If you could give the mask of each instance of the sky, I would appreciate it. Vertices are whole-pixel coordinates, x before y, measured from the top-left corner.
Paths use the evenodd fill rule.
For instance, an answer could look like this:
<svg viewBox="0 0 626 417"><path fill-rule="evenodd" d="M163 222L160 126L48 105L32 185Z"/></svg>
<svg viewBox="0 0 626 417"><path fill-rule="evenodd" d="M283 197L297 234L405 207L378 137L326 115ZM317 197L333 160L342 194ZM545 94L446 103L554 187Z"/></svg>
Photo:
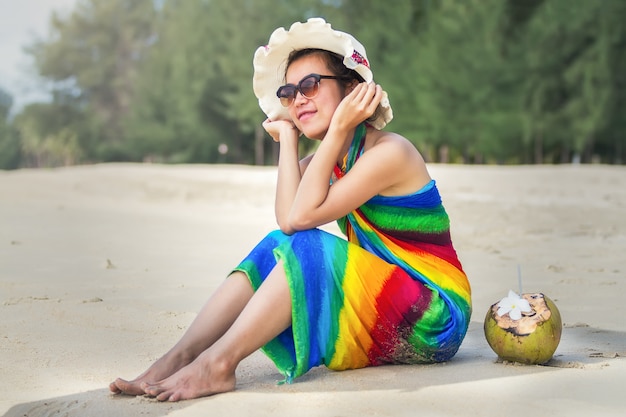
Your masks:
<svg viewBox="0 0 626 417"><path fill-rule="evenodd" d="M61 13L70 13L77 0L0 0L0 87L13 96L14 102L12 110L14 112L29 102L45 100L47 96L37 76L31 58L22 51L23 46L31 44L36 37L47 39L49 31L49 22L52 11L57 11Z"/></svg>

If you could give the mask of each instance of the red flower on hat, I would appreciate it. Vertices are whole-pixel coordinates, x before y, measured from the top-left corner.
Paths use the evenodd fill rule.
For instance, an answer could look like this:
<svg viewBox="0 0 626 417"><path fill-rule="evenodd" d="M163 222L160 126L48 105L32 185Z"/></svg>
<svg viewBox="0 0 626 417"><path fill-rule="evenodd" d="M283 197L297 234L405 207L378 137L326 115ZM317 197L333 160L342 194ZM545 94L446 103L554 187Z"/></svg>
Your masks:
<svg viewBox="0 0 626 417"><path fill-rule="evenodd" d="M361 64L369 68L369 64L366 58L361 55L358 51L354 50L352 56L351 55L352 60L356 62L357 64Z"/></svg>

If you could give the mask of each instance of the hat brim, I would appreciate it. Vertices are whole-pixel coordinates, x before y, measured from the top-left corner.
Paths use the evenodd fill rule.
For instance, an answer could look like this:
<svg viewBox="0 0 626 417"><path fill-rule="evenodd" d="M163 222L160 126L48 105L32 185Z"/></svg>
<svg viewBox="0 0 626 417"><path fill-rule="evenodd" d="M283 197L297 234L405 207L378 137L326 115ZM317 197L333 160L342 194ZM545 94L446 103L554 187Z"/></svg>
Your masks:
<svg viewBox="0 0 626 417"><path fill-rule="evenodd" d="M287 108L282 106L275 92L284 83L288 55L294 51L311 48L327 50L344 57L344 64L348 68L355 70L367 83L373 81L373 74L368 66L352 58L356 49L365 56L365 49L355 38L344 32L333 30L330 24L319 18L311 18L305 23L295 22L287 32L283 27L277 29L271 34L268 44L257 49L254 55L253 64L254 68L253 85L254 92L259 101L259 105L270 120L291 120ZM393 117L387 94L383 91L383 98L380 104L380 111L376 111L376 118L368 122L377 129L382 129Z"/></svg>

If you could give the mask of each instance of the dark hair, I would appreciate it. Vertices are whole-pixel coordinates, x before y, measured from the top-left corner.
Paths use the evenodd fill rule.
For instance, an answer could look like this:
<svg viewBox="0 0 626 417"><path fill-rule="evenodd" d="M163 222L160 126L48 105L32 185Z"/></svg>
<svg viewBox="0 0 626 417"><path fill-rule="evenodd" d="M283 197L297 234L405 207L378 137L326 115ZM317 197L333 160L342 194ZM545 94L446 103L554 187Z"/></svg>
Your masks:
<svg viewBox="0 0 626 417"><path fill-rule="evenodd" d="M317 55L321 57L332 74L341 77L345 88L354 81L363 82L364 80L357 72L346 67L343 62L343 58L338 54L326 50L320 49L309 48L307 49L295 50L290 53L288 57L285 71L285 73L293 62L303 57L311 55Z"/></svg>

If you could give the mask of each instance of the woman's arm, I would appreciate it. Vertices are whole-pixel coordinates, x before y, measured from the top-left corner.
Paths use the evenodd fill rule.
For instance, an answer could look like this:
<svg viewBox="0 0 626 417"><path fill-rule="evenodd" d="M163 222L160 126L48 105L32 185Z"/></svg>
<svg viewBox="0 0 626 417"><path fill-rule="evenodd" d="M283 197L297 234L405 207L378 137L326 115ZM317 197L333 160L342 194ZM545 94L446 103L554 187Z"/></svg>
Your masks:
<svg viewBox="0 0 626 417"><path fill-rule="evenodd" d="M412 144L399 135L372 130L368 130L368 144L365 152L349 173L331 187L330 181L333 170L340 153L344 150L346 142L351 140L355 127L373 112L379 100L380 86L361 84L338 107L326 136L313 156L298 161L298 144L299 132L290 121L265 121L263 125L266 130L280 146L275 212L279 228L287 234L320 226L344 216L378 194L400 195L416 191L430 180L422 157Z"/></svg>
<svg viewBox="0 0 626 417"><path fill-rule="evenodd" d="M263 127L280 146L278 168L277 183L275 199L275 216L279 227L284 233L291 234L295 231L289 227L288 218L290 212L300 183L302 173L306 167L310 158L306 158L301 163L298 158L298 148L299 132L291 122L285 121L271 121L268 119L263 123Z"/></svg>
<svg viewBox="0 0 626 417"><path fill-rule="evenodd" d="M335 111L327 133L315 154L301 180L288 219L289 226L295 230L302 230L318 226L343 216L361 205L375 195L386 192L393 193L415 191L429 180L422 158L410 142L398 135L369 129L365 152L349 173L331 187L329 181L341 152L345 152L346 144L352 139L356 126L372 114L380 102L383 90L378 85L361 83L345 97Z"/></svg>
<svg viewBox="0 0 626 417"><path fill-rule="evenodd" d="M311 222L306 219L311 217L311 212L319 208L326 201L330 187L330 178L341 152L345 151L347 145L351 139L358 124L369 117L374 112L382 97L382 89L374 83L359 83L345 97L335 110L327 132L307 170L303 176L289 218L290 225L298 230Z"/></svg>
<svg viewBox="0 0 626 417"><path fill-rule="evenodd" d="M320 155L320 146L303 177L289 216L289 226L295 230L304 230L320 226L344 216L360 206L376 195L405 195L418 191L431 180L425 164L417 149L408 140L397 134L382 132L368 134L378 135L373 145L367 149L347 174L331 186L322 186L321 182L316 184L318 193L310 193L311 182L306 181L315 168L314 162ZM321 202L311 197L322 192L324 196Z"/></svg>

